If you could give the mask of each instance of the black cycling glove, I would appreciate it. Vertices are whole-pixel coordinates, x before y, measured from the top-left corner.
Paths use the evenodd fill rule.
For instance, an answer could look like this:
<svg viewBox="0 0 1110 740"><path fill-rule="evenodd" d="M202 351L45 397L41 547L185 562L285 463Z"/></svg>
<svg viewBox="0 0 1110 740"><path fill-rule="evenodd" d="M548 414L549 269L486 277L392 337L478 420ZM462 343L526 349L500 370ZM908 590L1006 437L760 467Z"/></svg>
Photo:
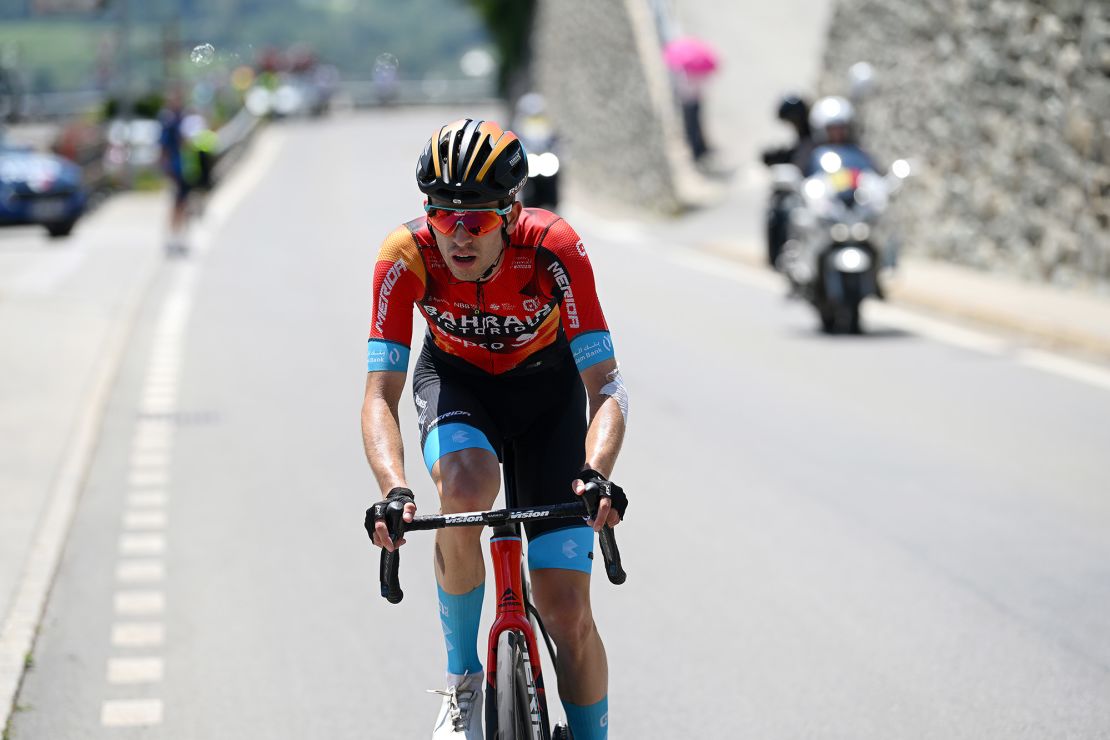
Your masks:
<svg viewBox="0 0 1110 740"><path fill-rule="evenodd" d="M628 500L622 487L608 480L597 471L590 468L585 468L575 478L588 484L592 482L597 484L600 495L610 498L611 503L622 521L628 504Z"/></svg>
<svg viewBox="0 0 1110 740"><path fill-rule="evenodd" d="M397 487L390 490L386 498L374 503L366 511L364 526L372 542L374 536L375 524L379 521L387 521L387 527L392 528L387 518L387 511L391 508L398 509L397 520L399 521L405 505L414 502L413 492L409 488ZM399 502L401 506L395 507L390 506L395 502Z"/></svg>

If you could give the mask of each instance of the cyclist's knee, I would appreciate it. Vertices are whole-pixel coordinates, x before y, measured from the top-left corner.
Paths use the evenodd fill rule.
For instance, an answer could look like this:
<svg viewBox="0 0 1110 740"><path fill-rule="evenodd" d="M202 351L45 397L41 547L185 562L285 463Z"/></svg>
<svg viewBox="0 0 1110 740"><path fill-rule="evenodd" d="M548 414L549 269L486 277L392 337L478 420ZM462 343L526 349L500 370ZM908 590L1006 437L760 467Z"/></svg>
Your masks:
<svg viewBox="0 0 1110 740"><path fill-rule="evenodd" d="M532 572L535 602L545 626L554 640L563 645L582 645L596 630L589 599L589 577L572 571L542 570Z"/></svg>
<svg viewBox="0 0 1110 740"><path fill-rule="evenodd" d="M449 453L440 458L433 467L432 474L440 496L443 512L448 513L488 509L493 503L499 490L500 470L496 456L484 449L472 448Z"/></svg>
<svg viewBox="0 0 1110 740"><path fill-rule="evenodd" d="M554 641L564 649L568 649L568 646L582 646L588 644L591 637L596 633L596 629L591 610L586 602L560 604L546 613L541 612L544 623Z"/></svg>

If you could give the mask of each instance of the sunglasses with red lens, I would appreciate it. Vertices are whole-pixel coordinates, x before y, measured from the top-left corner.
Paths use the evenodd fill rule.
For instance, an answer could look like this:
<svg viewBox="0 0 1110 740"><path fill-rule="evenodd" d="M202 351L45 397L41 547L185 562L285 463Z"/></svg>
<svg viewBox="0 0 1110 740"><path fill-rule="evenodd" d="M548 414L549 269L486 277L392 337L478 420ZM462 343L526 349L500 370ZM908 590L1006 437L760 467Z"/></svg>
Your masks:
<svg viewBox="0 0 1110 740"><path fill-rule="evenodd" d="M460 223L466 232L473 236L481 236L489 233L499 228L503 224L502 217L510 213L512 209L511 205L504 208L458 208L435 205L425 202L424 206L428 222L438 231L447 235L452 235Z"/></svg>

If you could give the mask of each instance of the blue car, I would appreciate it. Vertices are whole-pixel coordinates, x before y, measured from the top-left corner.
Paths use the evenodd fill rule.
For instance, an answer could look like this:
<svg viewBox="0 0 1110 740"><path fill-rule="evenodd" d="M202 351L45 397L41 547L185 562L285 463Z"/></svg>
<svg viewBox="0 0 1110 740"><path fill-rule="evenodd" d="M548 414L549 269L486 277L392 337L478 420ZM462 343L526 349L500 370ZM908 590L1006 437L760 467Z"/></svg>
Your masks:
<svg viewBox="0 0 1110 740"><path fill-rule="evenodd" d="M81 168L60 156L35 151L27 147L17 147L0 142L0 225L43 225L52 237L68 236L85 210L89 198L83 185Z"/></svg>

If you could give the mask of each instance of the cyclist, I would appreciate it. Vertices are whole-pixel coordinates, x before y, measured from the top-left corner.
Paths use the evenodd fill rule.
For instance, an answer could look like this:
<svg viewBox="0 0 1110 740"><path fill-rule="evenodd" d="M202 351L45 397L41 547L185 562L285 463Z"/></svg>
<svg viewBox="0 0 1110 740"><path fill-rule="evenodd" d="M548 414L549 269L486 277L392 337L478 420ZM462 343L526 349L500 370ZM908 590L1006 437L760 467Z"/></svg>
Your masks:
<svg viewBox="0 0 1110 740"><path fill-rule="evenodd" d="M429 325L412 375L423 457L438 492L443 514L490 509L500 487L499 461L504 463L520 506L574 501L589 481L607 481L623 441L628 403L584 244L567 222L549 211L524 208L514 199L527 180L527 157L516 135L491 121L464 119L440 127L427 143L417 163L417 185L427 197L424 216L398 227L384 240L376 263L362 427L366 454L384 499L405 501L406 520L417 510L405 475L397 407L406 380L414 303ZM601 503L594 521L569 526L564 522L527 521L528 561L535 604L557 647L559 691L576 740L607 738L607 665L604 647L593 620L589 592L595 530L618 524L623 513L623 493ZM476 645L486 577L479 527L438 530L434 556L441 620L447 648L447 689L432 737L481 739L483 668ZM375 523L373 543L391 550L405 542L391 543L384 521Z"/></svg>

